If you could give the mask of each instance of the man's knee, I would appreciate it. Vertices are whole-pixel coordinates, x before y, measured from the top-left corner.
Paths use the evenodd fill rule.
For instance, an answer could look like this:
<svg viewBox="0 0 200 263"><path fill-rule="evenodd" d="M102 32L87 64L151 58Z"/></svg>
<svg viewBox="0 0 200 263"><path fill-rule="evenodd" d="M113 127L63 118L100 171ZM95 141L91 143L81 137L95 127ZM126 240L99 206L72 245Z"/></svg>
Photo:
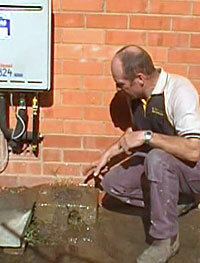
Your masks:
<svg viewBox="0 0 200 263"><path fill-rule="evenodd" d="M145 169L145 173L148 180L157 182L161 182L162 180L163 174L166 168L167 170L169 166L169 160L171 156L166 152L160 149L152 149L147 155L145 158L145 163L144 161Z"/></svg>
<svg viewBox="0 0 200 263"><path fill-rule="evenodd" d="M155 165L156 166L158 165L160 161L162 162L166 160L169 154L163 150L159 149L155 149L157 148L153 149L149 152L145 158L145 164L149 164L153 166Z"/></svg>
<svg viewBox="0 0 200 263"><path fill-rule="evenodd" d="M105 192L110 193L114 183L113 180L114 173L112 169L111 171L110 171L104 175L104 176L102 180L101 184Z"/></svg>

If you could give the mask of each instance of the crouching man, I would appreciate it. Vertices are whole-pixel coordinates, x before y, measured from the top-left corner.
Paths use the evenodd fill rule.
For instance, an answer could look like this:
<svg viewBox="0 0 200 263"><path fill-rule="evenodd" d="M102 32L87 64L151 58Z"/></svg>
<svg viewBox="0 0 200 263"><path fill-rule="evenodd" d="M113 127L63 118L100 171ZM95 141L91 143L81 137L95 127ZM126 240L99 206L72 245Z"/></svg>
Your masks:
<svg viewBox="0 0 200 263"><path fill-rule="evenodd" d="M92 163L87 172L87 175L93 173L94 176L99 176L110 160L121 153L124 152L130 155L129 166L125 168L120 164L106 173L101 182L104 190L109 194L131 205L143 207L149 210L150 222L149 234L153 240L151 246L142 253L137 259L137 263L161 263L167 262L169 258L175 255L179 248L178 212L177 207L180 193L190 196L194 202L198 199L200 192L200 145L199 141L200 137L200 121L199 98L197 92L189 80L181 76L167 73L162 68L155 68L151 58L145 50L137 46L126 46L118 51L112 60L111 68L113 77L118 92L123 92L127 98L130 110L132 121L132 127L128 128L118 141L109 147L96 162ZM149 189L148 193L143 192L142 177L148 182Z"/></svg>

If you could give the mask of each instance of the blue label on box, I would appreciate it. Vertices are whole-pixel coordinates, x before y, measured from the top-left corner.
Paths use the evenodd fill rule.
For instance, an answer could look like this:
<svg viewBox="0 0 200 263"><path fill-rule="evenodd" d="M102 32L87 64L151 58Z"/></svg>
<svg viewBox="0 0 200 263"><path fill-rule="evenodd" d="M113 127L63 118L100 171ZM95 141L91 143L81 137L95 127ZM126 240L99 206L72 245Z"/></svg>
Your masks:
<svg viewBox="0 0 200 263"><path fill-rule="evenodd" d="M0 13L0 39L9 39L11 35L10 28L10 13L8 12L2 12L4 13Z"/></svg>

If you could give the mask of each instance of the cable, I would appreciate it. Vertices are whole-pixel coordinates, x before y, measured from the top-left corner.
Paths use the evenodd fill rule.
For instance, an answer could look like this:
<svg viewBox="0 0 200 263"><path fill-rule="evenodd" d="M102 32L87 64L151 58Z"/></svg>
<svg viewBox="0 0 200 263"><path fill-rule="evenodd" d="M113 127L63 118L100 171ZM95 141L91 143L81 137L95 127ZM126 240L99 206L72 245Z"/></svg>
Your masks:
<svg viewBox="0 0 200 263"><path fill-rule="evenodd" d="M19 119L22 125L22 130L18 135L14 136L15 131L16 131L17 126L17 122L15 128L15 130L14 128L11 135L11 139L16 140L22 136L25 131L26 127L24 121L21 117L16 110L16 108L14 109L14 105L13 100L13 93L10 93L10 103L12 108L15 112L16 119ZM24 106L20 106L19 109L22 108L20 109L24 109Z"/></svg>
<svg viewBox="0 0 200 263"><path fill-rule="evenodd" d="M22 124L22 130L18 135L14 136L15 130L16 132L16 126L15 128L12 132L11 138L14 140L16 140L22 136L25 131L26 127L24 121L18 113L16 114L16 118L20 120Z"/></svg>
<svg viewBox="0 0 200 263"><path fill-rule="evenodd" d="M14 112L16 113L16 106L14 109L13 97L14 97L12 92L11 94L10 92L10 104Z"/></svg>

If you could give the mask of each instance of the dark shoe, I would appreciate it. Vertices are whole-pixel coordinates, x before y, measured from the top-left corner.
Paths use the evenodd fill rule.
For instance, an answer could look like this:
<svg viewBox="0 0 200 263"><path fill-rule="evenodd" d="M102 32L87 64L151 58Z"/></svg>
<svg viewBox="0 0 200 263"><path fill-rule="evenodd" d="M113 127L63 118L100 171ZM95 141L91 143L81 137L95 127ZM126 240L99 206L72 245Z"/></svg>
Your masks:
<svg viewBox="0 0 200 263"><path fill-rule="evenodd" d="M178 252L180 244L179 241L179 235L177 234L175 238L175 239L174 243L170 238L165 240L154 240L151 246L142 253L137 259L137 263L165 263Z"/></svg>

